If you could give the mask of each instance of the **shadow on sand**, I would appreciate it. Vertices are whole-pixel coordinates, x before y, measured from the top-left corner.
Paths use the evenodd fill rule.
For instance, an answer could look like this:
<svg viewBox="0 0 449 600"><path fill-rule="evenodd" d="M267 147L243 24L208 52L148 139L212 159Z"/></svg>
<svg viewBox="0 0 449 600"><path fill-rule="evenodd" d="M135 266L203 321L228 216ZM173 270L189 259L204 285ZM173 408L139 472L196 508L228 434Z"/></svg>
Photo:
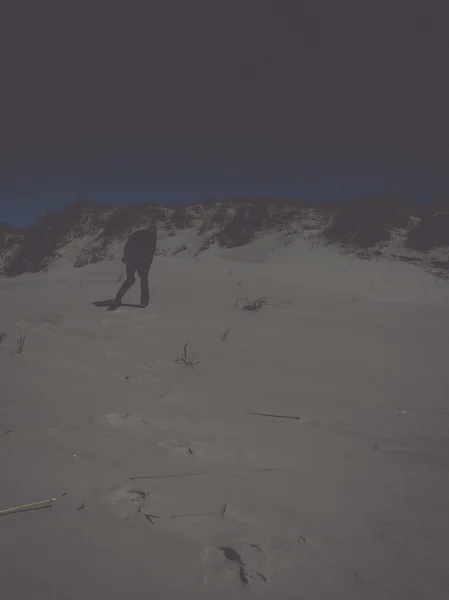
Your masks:
<svg viewBox="0 0 449 600"><path fill-rule="evenodd" d="M113 299L108 299L110 300L96 301L92 302L92 305L97 306L95 307L107 308L111 307L113 303ZM142 308L142 306L138 304L125 303L120 303L122 304L119 306L137 308Z"/></svg>

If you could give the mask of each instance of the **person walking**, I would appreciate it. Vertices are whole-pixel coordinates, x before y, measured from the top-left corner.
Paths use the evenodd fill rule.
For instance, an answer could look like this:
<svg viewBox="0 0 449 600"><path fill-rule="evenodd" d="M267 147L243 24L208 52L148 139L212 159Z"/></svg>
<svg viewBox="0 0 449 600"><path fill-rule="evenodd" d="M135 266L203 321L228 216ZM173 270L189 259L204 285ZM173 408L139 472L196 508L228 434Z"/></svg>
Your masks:
<svg viewBox="0 0 449 600"><path fill-rule="evenodd" d="M124 248L124 254L122 262L126 264L126 279L120 288L114 300L108 310L114 310L120 306L124 296L136 281L135 274L139 276L141 288L141 307L146 308L149 303L149 289L148 278L150 269L155 255L157 240L157 229L153 226L149 226L147 229L139 230L134 233L128 238Z"/></svg>

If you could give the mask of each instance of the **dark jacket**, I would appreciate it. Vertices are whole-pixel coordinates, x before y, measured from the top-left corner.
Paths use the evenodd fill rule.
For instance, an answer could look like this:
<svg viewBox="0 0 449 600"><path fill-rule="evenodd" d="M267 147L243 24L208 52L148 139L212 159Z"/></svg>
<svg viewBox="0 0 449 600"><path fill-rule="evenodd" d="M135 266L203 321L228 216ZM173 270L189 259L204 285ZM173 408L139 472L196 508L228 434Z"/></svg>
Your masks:
<svg viewBox="0 0 449 600"><path fill-rule="evenodd" d="M124 248L124 255L123 262L137 264L150 264L154 257L157 241L157 231L146 229L137 231L130 236L127 241Z"/></svg>

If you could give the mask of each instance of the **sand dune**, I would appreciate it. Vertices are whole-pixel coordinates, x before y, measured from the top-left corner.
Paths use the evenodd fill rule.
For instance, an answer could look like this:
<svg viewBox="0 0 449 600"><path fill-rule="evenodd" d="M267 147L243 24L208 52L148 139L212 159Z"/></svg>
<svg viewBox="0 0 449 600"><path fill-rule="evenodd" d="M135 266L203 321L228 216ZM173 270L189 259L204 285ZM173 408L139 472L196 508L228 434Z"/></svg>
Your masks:
<svg viewBox="0 0 449 600"><path fill-rule="evenodd" d="M449 409L448 404L449 284L410 264L389 260L369 261L301 241L282 247L266 236L247 246L229 249L215 248L195 258L190 250L156 258L151 275L152 305L146 310L125 306L112 313L91 303L114 297L123 266L117 258L74 270L71 249L47 273L0 280L0 331L8 334L0 346L2 388L0 445L1 509L55 497L52 508L0 516L0 586L2 598L64 599L237 598L248 596L282 599L448 599L447 557L449 553ZM244 311L237 299L268 299L260 311ZM189 231L163 242L168 249L189 243ZM195 368L176 362L187 342L188 357L195 351ZM137 283L125 299L130 304L138 302ZM17 337L26 336L21 354L17 352Z"/></svg>

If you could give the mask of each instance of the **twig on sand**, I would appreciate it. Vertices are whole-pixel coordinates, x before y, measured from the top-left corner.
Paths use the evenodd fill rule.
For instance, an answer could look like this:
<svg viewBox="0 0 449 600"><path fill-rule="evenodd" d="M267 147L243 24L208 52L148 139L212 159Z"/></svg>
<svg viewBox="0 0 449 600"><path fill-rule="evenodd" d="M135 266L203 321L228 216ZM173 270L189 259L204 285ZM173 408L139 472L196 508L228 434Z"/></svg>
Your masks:
<svg viewBox="0 0 449 600"><path fill-rule="evenodd" d="M221 340L224 341L226 340L231 330L231 327L229 328L225 331L223 333L221 336Z"/></svg>
<svg viewBox="0 0 449 600"><path fill-rule="evenodd" d="M217 516L217 514L215 513L194 513L192 514L176 514L171 516L171 519L183 518L188 517L198 517L213 516Z"/></svg>
<svg viewBox="0 0 449 600"><path fill-rule="evenodd" d="M176 478L193 476L204 475L212 474L212 472L198 472L196 473L175 474L161 475L136 476L130 478L131 480L150 479L163 479Z"/></svg>
<svg viewBox="0 0 449 600"><path fill-rule="evenodd" d="M196 476L215 475L225 475L243 473L259 473L266 472L279 471L284 470L279 468L265 468L261 469L242 469L227 471L208 471L188 473L175 474L159 475L135 476L130 478L131 480L152 479L166 479L188 477Z"/></svg>
<svg viewBox="0 0 449 600"><path fill-rule="evenodd" d="M278 309L282 306L287 304L291 304L291 302L287 301L282 301L280 302L276 305L276 309Z"/></svg>
<svg viewBox="0 0 449 600"><path fill-rule="evenodd" d="M293 416L276 414L272 414L255 412L250 412L248 410L246 414L260 416L272 418L278 418L295 420L299 420L302 418L298 416Z"/></svg>
<svg viewBox="0 0 449 600"><path fill-rule="evenodd" d="M153 519L157 519L160 517L156 515L146 514L148 513L143 513L144 517L152 524L154 524L154 523Z"/></svg>
<svg viewBox="0 0 449 600"><path fill-rule="evenodd" d="M43 506L47 504L49 508L56 499L57 498L52 498L52 499L41 501L23 505L16 506L11 508L0 510L0 515L4 515L9 514L14 512L18 512L28 510L32 510L45 507Z"/></svg>

